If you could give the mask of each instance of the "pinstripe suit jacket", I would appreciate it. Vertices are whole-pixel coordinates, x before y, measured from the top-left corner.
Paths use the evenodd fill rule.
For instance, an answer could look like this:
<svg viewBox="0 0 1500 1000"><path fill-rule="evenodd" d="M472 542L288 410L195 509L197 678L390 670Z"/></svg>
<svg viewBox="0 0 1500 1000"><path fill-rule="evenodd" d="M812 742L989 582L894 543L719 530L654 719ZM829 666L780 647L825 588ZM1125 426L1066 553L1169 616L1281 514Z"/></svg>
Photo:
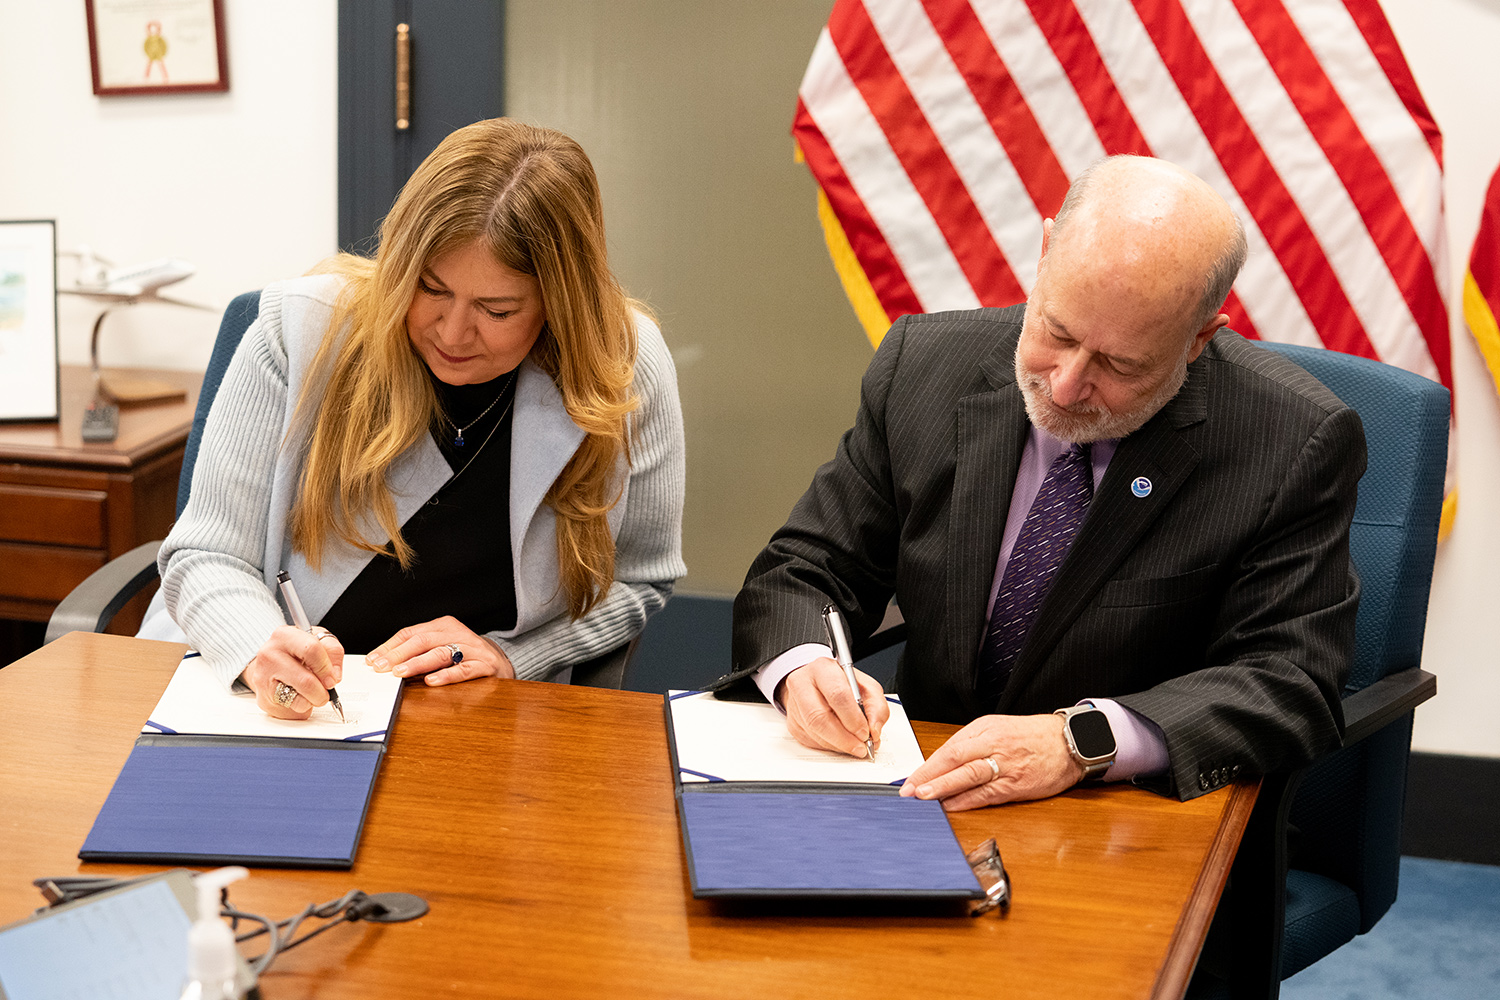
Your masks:
<svg viewBox="0 0 1500 1000"><path fill-rule="evenodd" d="M1165 790L1190 799L1239 775L1296 767L1338 744L1342 720L1338 696L1351 662L1358 587L1348 560L1348 530L1365 461L1364 435L1357 415L1304 370L1226 330L1216 335L1191 367L1182 391L1142 428L1121 441L997 703L982 703L974 689L987 600L1028 424L1012 365L1025 307L903 317L890 329L865 376L857 421L750 570L735 607L733 687L757 667L797 643L825 641L818 610L826 594L846 611L857 642L877 627L894 592L910 633L895 685L913 717L961 724L987 713L1045 713L1087 697L1112 697L1161 726L1171 762ZM1152 481L1149 496L1136 497L1129 486L1140 475Z"/></svg>

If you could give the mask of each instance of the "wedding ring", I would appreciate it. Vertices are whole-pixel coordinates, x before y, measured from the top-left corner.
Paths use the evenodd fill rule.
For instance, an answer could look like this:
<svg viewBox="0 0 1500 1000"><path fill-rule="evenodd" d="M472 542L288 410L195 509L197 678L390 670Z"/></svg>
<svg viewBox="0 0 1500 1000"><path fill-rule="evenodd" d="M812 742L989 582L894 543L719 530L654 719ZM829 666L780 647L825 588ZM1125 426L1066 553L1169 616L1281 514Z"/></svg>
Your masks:
<svg viewBox="0 0 1500 1000"><path fill-rule="evenodd" d="M991 757L982 758L988 764L992 772L992 781L998 778L1000 774L1000 769L996 761Z"/></svg>
<svg viewBox="0 0 1500 1000"><path fill-rule="evenodd" d="M320 640L325 637L332 635L331 631L321 626L314 625L309 628L310 634L316 639Z"/></svg>
<svg viewBox="0 0 1500 1000"><path fill-rule="evenodd" d="M295 688L283 682L278 680L276 684L273 700L281 707L290 707L293 702L296 698L298 693Z"/></svg>
<svg viewBox="0 0 1500 1000"><path fill-rule="evenodd" d="M445 646L450 652L450 665L458 665L464 658L464 654L458 645L450 643Z"/></svg>

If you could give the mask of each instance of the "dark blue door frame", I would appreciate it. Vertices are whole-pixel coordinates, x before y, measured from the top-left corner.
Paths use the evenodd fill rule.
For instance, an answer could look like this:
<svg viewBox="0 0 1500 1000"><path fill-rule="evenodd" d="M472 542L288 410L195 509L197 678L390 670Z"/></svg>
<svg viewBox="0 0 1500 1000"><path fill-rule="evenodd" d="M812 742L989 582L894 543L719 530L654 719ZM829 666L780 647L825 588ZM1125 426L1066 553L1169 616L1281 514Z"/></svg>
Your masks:
<svg viewBox="0 0 1500 1000"><path fill-rule="evenodd" d="M449 132L472 122L504 113L504 53L505 5L503 0L338 0L338 240L342 250L373 252L377 228L409 174ZM409 24L411 115L408 129L396 128L396 25Z"/></svg>

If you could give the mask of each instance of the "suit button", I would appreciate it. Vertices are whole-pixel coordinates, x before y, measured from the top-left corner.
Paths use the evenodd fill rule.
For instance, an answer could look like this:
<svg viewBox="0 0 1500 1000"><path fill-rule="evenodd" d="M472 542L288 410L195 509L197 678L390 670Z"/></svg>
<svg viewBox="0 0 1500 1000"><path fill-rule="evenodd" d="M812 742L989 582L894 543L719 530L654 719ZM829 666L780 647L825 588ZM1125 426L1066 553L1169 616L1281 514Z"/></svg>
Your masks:
<svg viewBox="0 0 1500 1000"><path fill-rule="evenodd" d="M1231 770L1231 777L1237 778L1239 774L1241 769L1240 765L1234 765Z"/></svg>
<svg viewBox="0 0 1500 1000"><path fill-rule="evenodd" d="M1210 784L1207 776L1200 773L1199 783L1201 789L1206 791L1210 786Z"/></svg>

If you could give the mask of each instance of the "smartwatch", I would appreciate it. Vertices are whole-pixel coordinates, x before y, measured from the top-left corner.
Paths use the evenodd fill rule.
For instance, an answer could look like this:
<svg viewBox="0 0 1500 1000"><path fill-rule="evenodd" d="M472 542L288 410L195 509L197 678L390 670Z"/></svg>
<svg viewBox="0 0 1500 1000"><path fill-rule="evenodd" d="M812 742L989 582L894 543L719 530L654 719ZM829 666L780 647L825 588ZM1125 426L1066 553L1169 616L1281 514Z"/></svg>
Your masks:
<svg viewBox="0 0 1500 1000"><path fill-rule="evenodd" d="M1116 760L1117 745L1106 714L1100 709L1087 705L1056 710L1054 714L1062 716L1064 721L1063 733L1071 756L1084 770L1084 780L1101 777Z"/></svg>

